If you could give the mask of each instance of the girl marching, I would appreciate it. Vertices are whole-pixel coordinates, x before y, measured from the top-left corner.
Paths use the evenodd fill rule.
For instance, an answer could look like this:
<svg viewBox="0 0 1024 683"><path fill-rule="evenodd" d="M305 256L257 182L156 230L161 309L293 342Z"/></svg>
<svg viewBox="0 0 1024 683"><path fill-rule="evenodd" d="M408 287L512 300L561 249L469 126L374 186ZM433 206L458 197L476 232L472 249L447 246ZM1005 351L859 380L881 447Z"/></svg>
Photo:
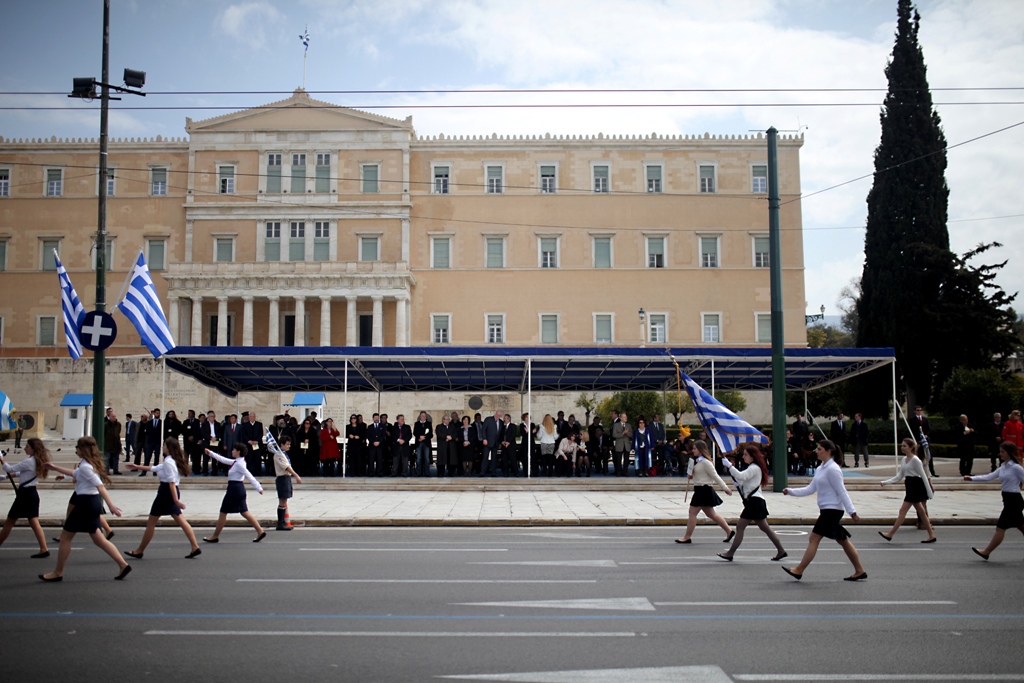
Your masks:
<svg viewBox="0 0 1024 683"><path fill-rule="evenodd" d="M1021 494L1021 489L1024 485L1024 468L1021 464L1021 457L1017 446L1010 442L1004 442L998 447L1001 464L996 470L988 474L972 476L964 476L964 481L989 481L998 477L1001 484L1003 506L995 532L987 547L983 550L972 547L973 552L987 561L991 554L1002 542L1008 529L1016 528L1024 534L1024 498Z"/></svg>
<svg viewBox="0 0 1024 683"><path fill-rule="evenodd" d="M104 485L109 481L104 471L104 464L97 447L96 441L90 436L83 436L78 441L75 449L81 459L74 471L57 466L52 463L46 463L46 468L70 477L74 480L76 499L65 522L59 540L57 563L53 572L38 575L45 582L62 582L65 565L71 553L71 542L77 532L88 533L96 546L103 550L118 564L120 570L115 580L123 580L133 568L123 559L117 549L102 533L100 521L103 501L112 513L121 517L121 509L114 505Z"/></svg>
<svg viewBox="0 0 1024 683"><path fill-rule="evenodd" d="M228 484L226 493L223 499L214 533L211 537L204 537L202 541L210 543L218 543L220 534L224 527L229 513L240 513L253 527L257 533L257 537L253 542L258 543L266 537L266 533L257 520L248 510L246 499L246 493L243 481L248 480L261 496L264 490L261 484L247 469L244 457L246 448L245 444L237 443L232 449L232 458L226 458L207 449L206 453L217 461L230 466L228 473Z"/></svg>
<svg viewBox="0 0 1024 683"><path fill-rule="evenodd" d="M179 488L181 476L189 476L190 468L177 438L169 437L164 441L163 452L164 458L160 464L152 466L128 464L127 468L134 471L151 471L159 477L159 486L156 498L152 505L144 534L138 547L131 551L125 551L125 555L142 560L144 552L154 535L157 522L163 515L171 515L184 532L190 543L191 551L185 559L192 559L201 554L194 532L182 513L185 506L179 499Z"/></svg>
<svg viewBox="0 0 1024 683"><path fill-rule="evenodd" d="M831 440L820 440L815 453L822 464L816 470L810 485L796 489L784 488L783 495L806 496L817 493L819 516L810 534L808 546L799 564L792 569L783 567L783 571L799 581L808 565L813 561L822 538L827 537L838 542L853 565L854 575L844 577L844 581L859 581L867 578L867 574L862 565L857 551L850 540L851 535L841 524L845 509L857 523L860 519L845 488L842 471L836 458L842 456Z"/></svg>
<svg viewBox="0 0 1024 683"><path fill-rule="evenodd" d="M752 445L748 445L743 448L742 457L748 468L742 471L738 470L726 457L722 459L736 483L738 491L743 502L743 510L736 526L735 537L728 551L717 555L730 562L742 542L746 528L752 521L771 540L778 552L772 557L772 561L779 561L788 556L779 539L767 522L768 512L764 498L760 496L760 491L769 481L766 463L760 449Z"/></svg>
<svg viewBox="0 0 1024 683"><path fill-rule="evenodd" d="M895 477L879 483L883 486L905 481L905 497L893 526L887 534L881 531L877 532L887 541L891 541L896 532L904 522L908 511L913 506L916 511L922 527L928 531L929 537L920 543L934 543L937 539L927 513L926 502L934 496L933 491L923 464L917 455L917 446L913 439L902 440L901 449L905 457L899 471Z"/></svg>
<svg viewBox="0 0 1024 683"><path fill-rule="evenodd" d="M45 558L50 556L42 528L39 522L39 500L37 485L39 479L48 477L49 471L45 466L50 460L50 454L39 438L29 438L26 444L25 453L28 457L15 465L8 465L0 455L0 463L9 475L17 474L19 481L16 495L0 534L0 546L7 539L19 518L27 519L39 545L39 552L30 556L34 558Z"/></svg>
<svg viewBox="0 0 1024 683"><path fill-rule="evenodd" d="M684 538L676 539L676 543L689 544L696 525L698 512L703 512L707 518L713 521L727 533L727 537L723 542L730 542L735 534L726 520L713 509L723 502L715 492L712 484L716 483L728 495L732 495L732 491L717 473L710 459L710 454L707 444L702 441L696 441L691 445L690 458L695 460L692 477L694 488L694 495L690 502L688 522Z"/></svg>

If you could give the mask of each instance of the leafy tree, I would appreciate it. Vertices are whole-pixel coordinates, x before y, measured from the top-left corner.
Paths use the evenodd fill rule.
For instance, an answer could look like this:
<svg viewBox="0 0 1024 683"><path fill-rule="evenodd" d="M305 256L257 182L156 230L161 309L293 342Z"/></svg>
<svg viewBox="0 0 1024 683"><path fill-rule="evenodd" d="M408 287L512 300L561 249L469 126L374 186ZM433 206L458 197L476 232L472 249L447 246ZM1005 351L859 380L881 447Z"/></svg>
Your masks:
<svg viewBox="0 0 1024 683"><path fill-rule="evenodd" d="M847 407L850 402L846 382L840 382L807 392L807 410L814 417L829 417L834 416L841 412L851 416L856 412L863 412L857 409ZM791 391L786 393L786 403L787 415L794 416L804 414L804 395L802 391Z"/></svg>
<svg viewBox="0 0 1024 683"><path fill-rule="evenodd" d="M692 402L685 390L677 394L672 393L668 395L665 407L666 411L673 415L677 427L684 413L695 413ZM747 402L741 391L728 390L715 392L715 398L732 411L738 414L745 410Z"/></svg>
<svg viewBox="0 0 1024 683"><path fill-rule="evenodd" d="M584 392L575 401L575 407L584 409L585 415L584 425L590 425L590 415L598 405L596 394L591 394L589 395Z"/></svg>
<svg viewBox="0 0 1024 683"><path fill-rule="evenodd" d="M987 424L994 412L1001 412L1005 418L1012 409L1018 407L1020 399L1020 380L1003 376L999 371L993 368L975 369L961 367L953 370L944 385L936 402L942 413L954 419L962 413L966 413L974 424Z"/></svg>
<svg viewBox="0 0 1024 683"><path fill-rule="evenodd" d="M854 346L852 335L842 330L831 325L823 324L817 324L807 329L808 346L812 348L849 348Z"/></svg>
<svg viewBox="0 0 1024 683"><path fill-rule="evenodd" d="M898 0L897 32L892 56L885 70L889 85L880 117L882 138L875 152L875 179L867 198L868 210L865 241L865 260L857 309L857 345L867 347L894 346L897 359L897 373L905 385L909 404L924 403L930 398L935 350L934 332L939 321L936 308L949 251L947 223L948 188L944 178L946 166L946 143L938 114L934 110L918 35L920 17L910 0ZM878 402L891 392L870 386L870 395Z"/></svg>
<svg viewBox="0 0 1024 683"><path fill-rule="evenodd" d="M615 409L621 412L626 412L631 423L635 424L637 417L643 415L649 422L654 414L664 415L664 407L662 397L655 391L628 391L626 392L618 392L601 402L597 412L601 416L603 425L611 425L611 410Z"/></svg>

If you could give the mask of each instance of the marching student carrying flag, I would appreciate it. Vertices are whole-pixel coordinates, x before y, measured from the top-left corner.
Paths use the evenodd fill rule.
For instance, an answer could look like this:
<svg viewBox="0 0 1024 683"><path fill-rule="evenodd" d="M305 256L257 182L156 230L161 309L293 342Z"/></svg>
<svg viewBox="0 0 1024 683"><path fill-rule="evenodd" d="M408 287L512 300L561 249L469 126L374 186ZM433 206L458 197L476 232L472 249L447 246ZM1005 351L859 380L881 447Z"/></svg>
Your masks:
<svg viewBox="0 0 1024 683"><path fill-rule="evenodd" d="M77 359L81 357L83 352L80 336L80 329L86 314L85 310L55 249L54 257L60 285L62 292L62 312L68 350L72 359Z"/></svg>
<svg viewBox="0 0 1024 683"><path fill-rule="evenodd" d="M685 373L680 373L701 424L711 435L721 451L727 453L734 451L743 443L756 442L766 445L770 442L768 437L731 411L704 390Z"/></svg>
<svg viewBox="0 0 1024 683"><path fill-rule="evenodd" d="M132 272L124 299L116 306L133 324L140 334L142 341L157 359L175 346L143 253L141 251Z"/></svg>

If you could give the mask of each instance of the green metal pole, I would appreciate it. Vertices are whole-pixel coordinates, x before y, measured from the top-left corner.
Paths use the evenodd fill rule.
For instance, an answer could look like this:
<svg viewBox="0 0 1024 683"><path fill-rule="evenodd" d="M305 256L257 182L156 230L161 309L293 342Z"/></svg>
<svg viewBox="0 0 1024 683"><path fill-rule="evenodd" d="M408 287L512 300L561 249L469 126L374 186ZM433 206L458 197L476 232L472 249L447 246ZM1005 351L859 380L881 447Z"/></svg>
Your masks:
<svg viewBox="0 0 1024 683"><path fill-rule="evenodd" d="M106 231L106 217L108 169L108 149L109 63L110 0L104 0L101 90L99 182L98 205L98 226L95 245L96 251L96 294L95 311L105 311ZM104 449L105 385L105 351L94 351L93 401L92 432L101 453Z"/></svg>
<svg viewBox="0 0 1024 683"><path fill-rule="evenodd" d="M788 485L788 471L786 434L786 397L782 282L781 259L780 200L778 180L777 130L773 126L767 130L768 160L770 295L771 315L773 447L773 491L780 492Z"/></svg>

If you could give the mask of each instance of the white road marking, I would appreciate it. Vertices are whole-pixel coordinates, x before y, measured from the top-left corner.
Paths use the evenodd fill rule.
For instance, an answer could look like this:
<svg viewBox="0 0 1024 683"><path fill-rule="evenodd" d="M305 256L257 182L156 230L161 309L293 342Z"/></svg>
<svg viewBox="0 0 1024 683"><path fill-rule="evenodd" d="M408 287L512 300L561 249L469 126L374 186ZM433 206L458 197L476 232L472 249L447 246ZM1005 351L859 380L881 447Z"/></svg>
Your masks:
<svg viewBox="0 0 1024 683"><path fill-rule="evenodd" d="M703 565L708 564L725 565L726 561L716 556L709 556L707 557L695 557L687 559L655 561L619 562L619 564L624 566L647 565ZM737 558L734 563L737 562L742 564L749 563L763 564L769 560L757 560L750 562L741 558ZM833 565L850 564L847 562L843 562L815 561L815 565Z"/></svg>
<svg viewBox="0 0 1024 683"><path fill-rule="evenodd" d="M633 668L532 672L496 674L477 674L438 676L438 678L468 680L517 682L522 683L731 683L732 679L718 666L679 666L681 667Z"/></svg>
<svg viewBox="0 0 1024 683"><path fill-rule="evenodd" d="M643 611L655 611L655 608L647 598L637 598L579 599L553 600L509 601L474 602L450 603L456 605L475 606L540 608L567 609L608 610Z"/></svg>
<svg viewBox="0 0 1024 683"><path fill-rule="evenodd" d="M740 681L1024 681L1024 674L971 674L959 673L957 674L734 674L733 679Z"/></svg>
<svg viewBox="0 0 1024 683"><path fill-rule="evenodd" d="M553 566L576 567L617 567L615 561L611 560L554 560L552 561L502 561L480 562L470 562L466 564L475 565L492 565L515 566Z"/></svg>
<svg viewBox="0 0 1024 683"><path fill-rule="evenodd" d="M497 580L483 579L247 579L236 579L236 582L269 583L323 583L388 584L502 584L596 584L598 580L515 580L501 579Z"/></svg>
<svg viewBox="0 0 1024 683"><path fill-rule="evenodd" d="M552 533L536 532L534 533L521 533L516 535L531 537L561 539L586 539L591 540L595 539L604 540L616 540L608 536L582 534L576 533Z"/></svg>
<svg viewBox="0 0 1024 683"><path fill-rule="evenodd" d="M936 601L739 601L731 602L725 601L661 602L653 602L657 606L791 606L850 605L956 605L956 601L944 601L938 600Z"/></svg>
<svg viewBox="0 0 1024 683"><path fill-rule="evenodd" d="M226 636L251 637L255 636L272 637L372 637L376 638L439 637L447 638L454 637L496 637L500 638L517 637L560 638L569 637L592 638L602 637L615 638L636 636L636 632L496 632L480 631L460 632L402 631L252 631L230 630L153 630L144 632L144 635L157 636Z"/></svg>
<svg viewBox="0 0 1024 683"><path fill-rule="evenodd" d="M311 548L306 547L298 549L302 551L329 552L508 552L508 548Z"/></svg>

